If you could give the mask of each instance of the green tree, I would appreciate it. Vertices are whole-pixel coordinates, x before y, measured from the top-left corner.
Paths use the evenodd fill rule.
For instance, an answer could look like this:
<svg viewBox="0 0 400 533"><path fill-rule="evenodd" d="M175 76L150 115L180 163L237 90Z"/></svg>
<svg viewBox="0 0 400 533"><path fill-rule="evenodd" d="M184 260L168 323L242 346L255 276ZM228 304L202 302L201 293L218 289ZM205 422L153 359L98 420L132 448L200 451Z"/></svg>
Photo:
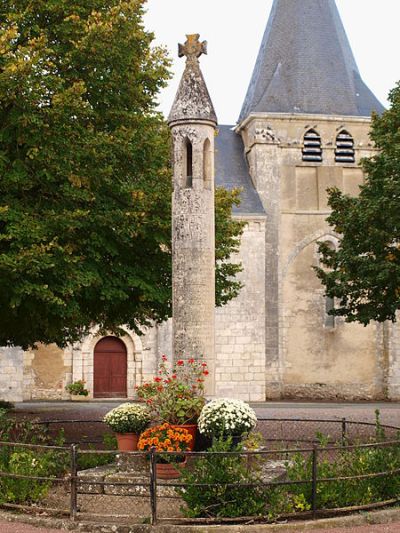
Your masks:
<svg viewBox="0 0 400 533"><path fill-rule="evenodd" d="M164 49L150 46L154 36L143 28L143 0L0 0L0 345L13 344L26 347L36 342L65 344L79 339L95 323L104 331L118 332L122 323L137 331L151 320L162 321L170 314L171 286L170 222L171 182L169 132L164 120L156 110L156 97L169 78L169 62ZM228 205L235 202L235 193L221 192L217 220L218 260L227 259L236 245L242 227L231 220ZM218 263L218 302L223 303L236 294L239 285L228 276L237 272L237 267Z"/></svg>
<svg viewBox="0 0 400 533"><path fill-rule="evenodd" d="M335 189L329 190L329 205L333 209L328 221L337 233L342 235L338 250L332 250L323 244L319 245L323 258L323 262L327 269L317 269L318 276L325 286L327 295L337 298L338 306L332 314L345 317L348 322L357 321L366 325L372 320L381 322L387 320L395 321L397 311L400 307L400 83L390 92L389 99L392 106L380 116L373 115L371 137L379 151L373 158L363 160L366 179L357 198L350 197Z"/></svg>

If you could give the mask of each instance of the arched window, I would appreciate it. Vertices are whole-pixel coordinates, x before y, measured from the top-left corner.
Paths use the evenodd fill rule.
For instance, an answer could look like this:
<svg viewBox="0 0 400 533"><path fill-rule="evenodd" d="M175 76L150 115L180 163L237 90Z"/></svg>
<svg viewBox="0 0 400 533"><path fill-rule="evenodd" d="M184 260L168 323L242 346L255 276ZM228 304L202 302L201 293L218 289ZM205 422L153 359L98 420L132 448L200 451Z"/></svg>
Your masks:
<svg viewBox="0 0 400 533"><path fill-rule="evenodd" d="M210 139L206 139L204 143L203 152L203 165L204 187L206 189L211 189L212 179L212 169L211 144L209 140Z"/></svg>
<svg viewBox="0 0 400 533"><path fill-rule="evenodd" d="M186 138L185 145L185 163L186 161L185 168L185 188L192 188L193 184L193 147L191 142L187 139Z"/></svg>
<svg viewBox="0 0 400 533"><path fill-rule="evenodd" d="M326 295L325 298L325 311L324 324L325 328L330 329L334 329L336 325L335 316L328 313L335 309L335 299L331 297ZM336 250L336 246L334 242L330 241L325 241L325 243L332 251Z"/></svg>
<svg viewBox="0 0 400 533"><path fill-rule="evenodd" d="M341 163L355 163L355 158L354 141L351 135L347 131L343 130L338 135L336 139L335 161Z"/></svg>
<svg viewBox="0 0 400 533"><path fill-rule="evenodd" d="M305 133L302 154L302 160L309 162L322 162L322 153L321 138L319 134L314 129L310 129Z"/></svg>

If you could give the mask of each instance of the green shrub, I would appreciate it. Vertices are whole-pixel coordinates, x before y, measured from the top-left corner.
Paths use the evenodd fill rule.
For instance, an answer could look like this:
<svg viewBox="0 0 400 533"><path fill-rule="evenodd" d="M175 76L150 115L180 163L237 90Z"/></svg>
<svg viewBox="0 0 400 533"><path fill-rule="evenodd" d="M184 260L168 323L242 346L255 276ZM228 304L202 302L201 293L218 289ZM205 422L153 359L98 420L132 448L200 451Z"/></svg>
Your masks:
<svg viewBox="0 0 400 533"><path fill-rule="evenodd" d="M14 408L14 404L11 402L5 400L1 400L0 398L0 409L6 410L6 411L10 410Z"/></svg>
<svg viewBox="0 0 400 533"><path fill-rule="evenodd" d="M179 494L186 504L186 507L181 509L184 514L189 517L234 517L263 515L265 511L266 497L266 490L261 487L243 487L238 483L260 483L260 476L258 471L248 471L247 463L241 455L231 455L227 456L210 454L197 460L192 468L182 469L181 481L186 484L185 488L179 489ZM208 452L227 452L234 451L238 452L242 450L241 444L233 448L231 438L215 440ZM198 486L195 484L210 484L210 487ZM233 484L236 486L226 486L226 484Z"/></svg>
<svg viewBox="0 0 400 533"><path fill-rule="evenodd" d="M42 477L61 477L68 468L69 460L68 451L23 448L24 447L0 445L0 471L4 473ZM54 444L54 439L50 439L46 428L40 425L34 420L18 420L7 416L6 410L0 410L0 442L16 442L26 444L38 444L43 445ZM0 503L21 503L38 501L46 495L52 483L51 481L38 481L27 479L15 479L0 477ZM58 434L55 444L61 446L64 441L63 431Z"/></svg>
<svg viewBox="0 0 400 533"><path fill-rule="evenodd" d="M82 454L78 454L78 469L83 470L93 468L100 466L106 465L114 462L115 458L115 454L105 452L101 454L95 453L92 454L88 453ZM103 434L103 441L104 447L108 450L117 450L117 442L115 436L108 434ZM93 445L89 445L89 449L95 449Z"/></svg>

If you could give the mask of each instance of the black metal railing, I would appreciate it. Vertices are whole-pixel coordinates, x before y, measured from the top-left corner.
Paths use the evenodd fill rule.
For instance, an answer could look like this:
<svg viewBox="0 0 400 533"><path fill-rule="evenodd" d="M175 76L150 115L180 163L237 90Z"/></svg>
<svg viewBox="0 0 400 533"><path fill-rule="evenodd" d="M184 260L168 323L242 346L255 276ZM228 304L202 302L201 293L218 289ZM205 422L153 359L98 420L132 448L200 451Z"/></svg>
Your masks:
<svg viewBox="0 0 400 533"><path fill-rule="evenodd" d="M165 506L169 512L160 507L167 500L180 500L180 495L174 491L187 488L189 484L179 479L166 482L157 478L157 463L160 455L154 448L149 452L136 452L122 453L115 450L83 449L81 443L86 446L90 438L79 439L67 446L49 446L8 442L0 442L0 453L7 449L18 450L31 450L36 453L51 452L62 458L63 472L56 476L22 474L8 471L0 471L0 480L22 480L64 487L64 497L57 507L52 507L50 503L32 505L9 501L1 504L5 508L67 516L73 521L82 518L91 518L93 513L84 511L81 504L83 498L88 501L98 495L99 490L104 496L122 496L130 498L140 498L145 501L151 523L197 523L201 524L234 523L253 521L268 522L268 512L263 516L251 516L231 518L206 517L189 518L171 513L169 504ZM387 448L400 449L399 427L388 425L378 426L386 432L387 440L380 442L370 442L376 435L377 426L370 422L361 422L345 419L259 418L258 429L270 434L269 449L253 451L212 452L208 451L188 452L163 452L161 457L183 455L193 467L200 458L239 456L250 466L255 458L265 460L280 459L290 463L295 456L303 455L309 467L301 479L280 479L269 481L258 480L250 483L224 483L224 487L257 487L268 489L304 487L310 494L310 507L306 510L296 510L287 514L281 514L280 518L288 519L317 518L393 505L399 501L395 494L391 498L369 502L365 504L328 508L320 503L318 495L322 484L335 484L400 476L400 467L354 475L350 472L336 476L325 477L321 472L323 461L345 451L349 453ZM140 458L146 466L142 479L136 480L132 476L124 480L86 479L80 475L79 461L89 454ZM39 423L47 427L50 433L60 427L85 424L96 425L98 433L105 427L100 420L48 420ZM305 425L332 428L328 445L319 444L309 428L308 438L301 438L302 429ZM221 485L217 483L192 483L191 486L208 488ZM115 513L111 515L96 513L96 519L116 520ZM118 518L133 518L130 514L120 514ZM161 494L166 486L170 489L169 495ZM359 443L360 438L368 442ZM97 493L93 487L98 487Z"/></svg>

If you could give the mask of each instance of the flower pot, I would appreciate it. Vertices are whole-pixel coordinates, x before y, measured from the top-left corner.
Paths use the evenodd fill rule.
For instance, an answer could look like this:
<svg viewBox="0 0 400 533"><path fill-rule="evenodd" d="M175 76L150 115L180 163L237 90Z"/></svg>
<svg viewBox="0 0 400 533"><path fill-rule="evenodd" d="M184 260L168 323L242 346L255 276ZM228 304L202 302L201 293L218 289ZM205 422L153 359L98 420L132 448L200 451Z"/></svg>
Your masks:
<svg viewBox="0 0 400 533"><path fill-rule="evenodd" d="M137 451L137 446L139 438L139 435L135 433L115 433L116 437L118 446L118 450L124 452Z"/></svg>
<svg viewBox="0 0 400 533"><path fill-rule="evenodd" d="M86 401L88 398L88 396L83 395L79 395L71 394L70 397L71 400L74 401Z"/></svg>
<svg viewBox="0 0 400 533"><path fill-rule="evenodd" d="M177 428L186 429L191 436L192 436L192 440L191 441L188 445L188 451L193 451L195 446L197 429L197 424L185 424L179 425L175 424L171 424L172 429L173 428Z"/></svg>
<svg viewBox="0 0 400 533"><path fill-rule="evenodd" d="M183 462L177 463L178 467L172 463L156 463L156 477L159 479L175 479L179 478L181 474L178 468L182 468L186 466L186 457Z"/></svg>

